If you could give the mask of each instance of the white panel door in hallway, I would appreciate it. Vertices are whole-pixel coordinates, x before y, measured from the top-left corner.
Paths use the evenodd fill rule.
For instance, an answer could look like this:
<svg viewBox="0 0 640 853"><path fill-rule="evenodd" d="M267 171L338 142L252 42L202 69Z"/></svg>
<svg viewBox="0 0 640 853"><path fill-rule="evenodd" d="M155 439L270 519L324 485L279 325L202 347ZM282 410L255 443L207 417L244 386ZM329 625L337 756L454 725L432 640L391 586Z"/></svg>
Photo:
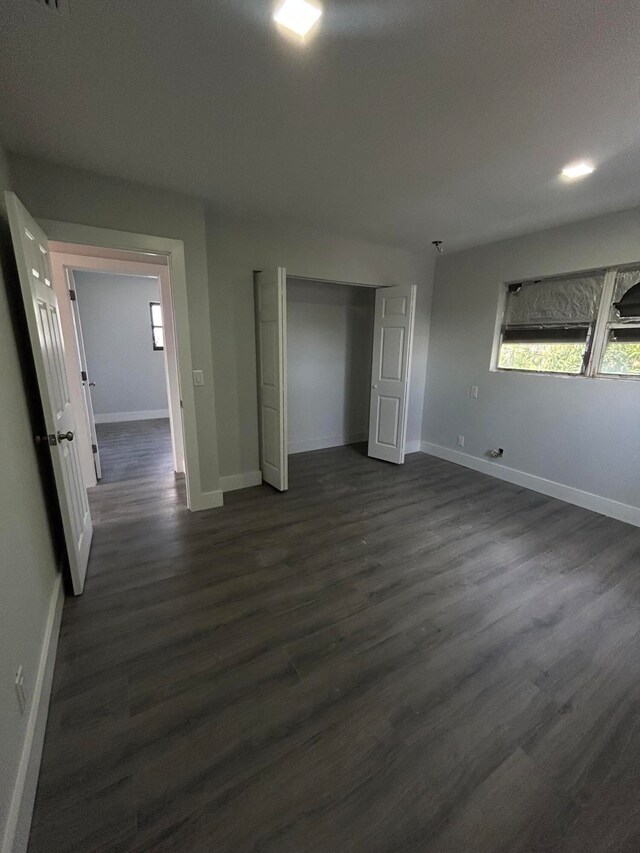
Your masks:
<svg viewBox="0 0 640 853"><path fill-rule="evenodd" d="M397 464L404 463L411 359L415 311L416 289L414 285L377 288L376 295L373 348L368 455Z"/></svg>
<svg viewBox="0 0 640 853"><path fill-rule="evenodd" d="M258 372L258 393L260 440L260 462L263 480L282 492L288 489L287 382L286 359L287 350L286 339L286 269L280 267L255 273L255 284Z"/></svg>
<svg viewBox="0 0 640 853"><path fill-rule="evenodd" d="M57 300L52 287L47 238L18 199L13 193L5 193L7 208L29 333L45 420L47 435L35 437L41 442L46 440L51 456L66 542L74 594L79 595L83 590L92 536L92 524L75 435L76 431L64 358L64 347Z"/></svg>

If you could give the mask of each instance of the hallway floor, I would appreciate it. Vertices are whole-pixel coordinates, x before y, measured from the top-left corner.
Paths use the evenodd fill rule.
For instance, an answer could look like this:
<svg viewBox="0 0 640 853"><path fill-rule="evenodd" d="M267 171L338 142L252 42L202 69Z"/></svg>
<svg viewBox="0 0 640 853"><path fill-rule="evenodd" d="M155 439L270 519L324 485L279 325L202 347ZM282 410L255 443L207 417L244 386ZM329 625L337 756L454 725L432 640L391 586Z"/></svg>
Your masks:
<svg viewBox="0 0 640 853"><path fill-rule="evenodd" d="M96 425L102 468L102 477L97 486L88 490L94 529L100 522L154 516L162 512L186 507L185 476L174 474L170 425L169 418Z"/></svg>
<svg viewBox="0 0 640 853"><path fill-rule="evenodd" d="M161 495L130 492L140 480L104 485L109 498L97 520L85 595L66 601L30 849L31 853L131 851L326 853L405 851L432 853L636 852L640 845L640 530L425 455L411 455L402 468L371 460L357 447L343 447L292 456L289 493L279 495L265 485L225 495L225 508L191 515L178 501L180 482L168 476Z"/></svg>

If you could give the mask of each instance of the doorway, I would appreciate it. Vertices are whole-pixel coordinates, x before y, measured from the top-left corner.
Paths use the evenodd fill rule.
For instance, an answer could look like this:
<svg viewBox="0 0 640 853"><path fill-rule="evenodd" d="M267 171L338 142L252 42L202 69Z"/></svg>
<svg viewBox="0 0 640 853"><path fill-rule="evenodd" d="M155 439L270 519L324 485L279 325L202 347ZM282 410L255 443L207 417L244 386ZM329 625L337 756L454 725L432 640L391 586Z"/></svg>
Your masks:
<svg viewBox="0 0 640 853"><path fill-rule="evenodd" d="M367 431L367 455L396 464L404 463L416 293L415 285L382 286L328 281L290 275L283 267L254 271L260 462L263 480L282 492L288 489L288 453L334 446L359 440L358 429ZM288 310L292 309L296 325L291 344ZM371 301L362 291L373 290L373 317L371 322ZM288 301L288 288L294 297Z"/></svg>
<svg viewBox="0 0 640 853"><path fill-rule="evenodd" d="M78 428L78 439L84 482L94 498L94 489L113 483L138 480L148 481L148 488L161 487L168 478L184 474L184 444L170 274L166 257L161 255L144 255L85 246L79 247L56 243L50 246L53 283L58 299L65 343L65 357Z"/></svg>
<svg viewBox="0 0 640 853"><path fill-rule="evenodd" d="M167 361L175 366L174 379L169 395L169 411L178 413L171 427L172 438L183 437L173 448L174 458L181 459L184 475L182 492L188 509L197 510L222 504L218 493L204 496L201 486L193 384L203 384L192 368L184 244L179 240L49 220L38 223L13 192L6 191L5 198L24 311L25 329L28 336L41 405L34 419L34 442L51 474L68 560L69 589L76 595L83 593L93 532L93 509L89 506L85 477L100 474L100 463L92 458L95 428L87 411L87 396L84 391L90 380L82 377L83 365L71 305L76 304L65 265L61 264L55 278L61 294L60 300L54 286L52 253L73 253L82 259L75 267L81 269L94 258L110 260L110 269L119 263L134 262L153 265L142 273L159 276L161 283L161 303L172 307L163 314L165 349L170 339L166 329L172 323L175 358ZM141 478L134 496L122 491L116 503L129 519L137 514L157 515L167 503L166 496L144 488L145 480ZM83 466L79 451L81 433L88 449L89 463Z"/></svg>

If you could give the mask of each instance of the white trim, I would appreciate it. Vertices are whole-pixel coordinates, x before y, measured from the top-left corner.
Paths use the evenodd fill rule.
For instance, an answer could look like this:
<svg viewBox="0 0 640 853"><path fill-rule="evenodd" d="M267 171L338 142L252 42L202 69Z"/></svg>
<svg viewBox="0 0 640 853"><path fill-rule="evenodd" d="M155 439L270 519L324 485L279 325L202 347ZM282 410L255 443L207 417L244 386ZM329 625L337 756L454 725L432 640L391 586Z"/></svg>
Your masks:
<svg viewBox="0 0 640 853"><path fill-rule="evenodd" d="M19 767L8 815L2 846L2 853L22 853L27 850L29 834L40 766L49 705L64 598L62 579L59 574L55 580L51 596L44 637Z"/></svg>
<svg viewBox="0 0 640 853"><path fill-rule="evenodd" d="M195 512L206 501L201 490L201 480L194 391L192 375L193 365L192 360L184 244L182 240L178 239L141 234L54 220L37 220L51 241L58 243L72 243L76 253L79 245L106 249L125 250L166 256L170 271L173 301L178 367L183 408L182 407L187 507ZM213 480L218 480L217 462ZM55 250L60 251L58 244Z"/></svg>
<svg viewBox="0 0 640 853"><path fill-rule="evenodd" d="M154 419L169 418L169 409L162 409L160 410L152 410L99 414L94 412L94 418L96 423L111 423Z"/></svg>
<svg viewBox="0 0 640 853"><path fill-rule="evenodd" d="M421 451L423 442L419 438L414 440L408 440L405 445L405 454L415 453Z"/></svg>
<svg viewBox="0 0 640 853"><path fill-rule="evenodd" d="M222 493L226 492L261 485L262 481L262 474L260 470L229 475L220 477L220 485Z"/></svg>
<svg viewBox="0 0 640 853"><path fill-rule="evenodd" d="M204 510L216 508L223 506L223 493L221 489L207 492L202 492L196 495L192 495L192 501L189 509L194 512Z"/></svg>
<svg viewBox="0 0 640 853"><path fill-rule="evenodd" d="M367 441L367 433L358 433L351 436L338 435L289 443L288 450L289 455L323 449L347 445Z"/></svg>
<svg viewBox="0 0 640 853"><path fill-rule="evenodd" d="M640 527L640 507L636 507L534 475L465 453L428 442L422 441L423 452L535 491L627 523Z"/></svg>

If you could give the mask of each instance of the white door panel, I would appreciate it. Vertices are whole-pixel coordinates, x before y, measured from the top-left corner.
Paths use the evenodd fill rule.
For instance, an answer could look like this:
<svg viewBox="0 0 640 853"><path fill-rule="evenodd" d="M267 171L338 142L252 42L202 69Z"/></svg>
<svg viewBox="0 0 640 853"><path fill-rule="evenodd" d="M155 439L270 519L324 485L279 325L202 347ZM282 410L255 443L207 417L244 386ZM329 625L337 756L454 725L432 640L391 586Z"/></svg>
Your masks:
<svg viewBox="0 0 640 853"><path fill-rule="evenodd" d="M409 386L416 294L415 285L379 288L376 292L374 335L368 454L373 457L396 463L404 463Z"/></svg>
<svg viewBox="0 0 640 853"><path fill-rule="evenodd" d="M260 462L263 480L282 492L288 489L287 424L286 331L286 269L280 268L257 272L255 289L257 341L260 444Z"/></svg>
<svg viewBox="0 0 640 853"><path fill-rule="evenodd" d="M88 371L87 362L76 291L74 282L68 282L70 290L73 322L74 324L77 353L81 369L81 378L85 415L89 432L97 481L102 478L101 465L91 390L93 383Z"/></svg>
<svg viewBox="0 0 640 853"><path fill-rule="evenodd" d="M46 440L51 457L61 513L74 593L79 595L83 589L92 535L92 526L86 491L84 485L75 433L76 429L71 401L64 357L64 348L57 299L52 287L47 238L14 194L6 192L5 196L19 277L47 432Z"/></svg>

